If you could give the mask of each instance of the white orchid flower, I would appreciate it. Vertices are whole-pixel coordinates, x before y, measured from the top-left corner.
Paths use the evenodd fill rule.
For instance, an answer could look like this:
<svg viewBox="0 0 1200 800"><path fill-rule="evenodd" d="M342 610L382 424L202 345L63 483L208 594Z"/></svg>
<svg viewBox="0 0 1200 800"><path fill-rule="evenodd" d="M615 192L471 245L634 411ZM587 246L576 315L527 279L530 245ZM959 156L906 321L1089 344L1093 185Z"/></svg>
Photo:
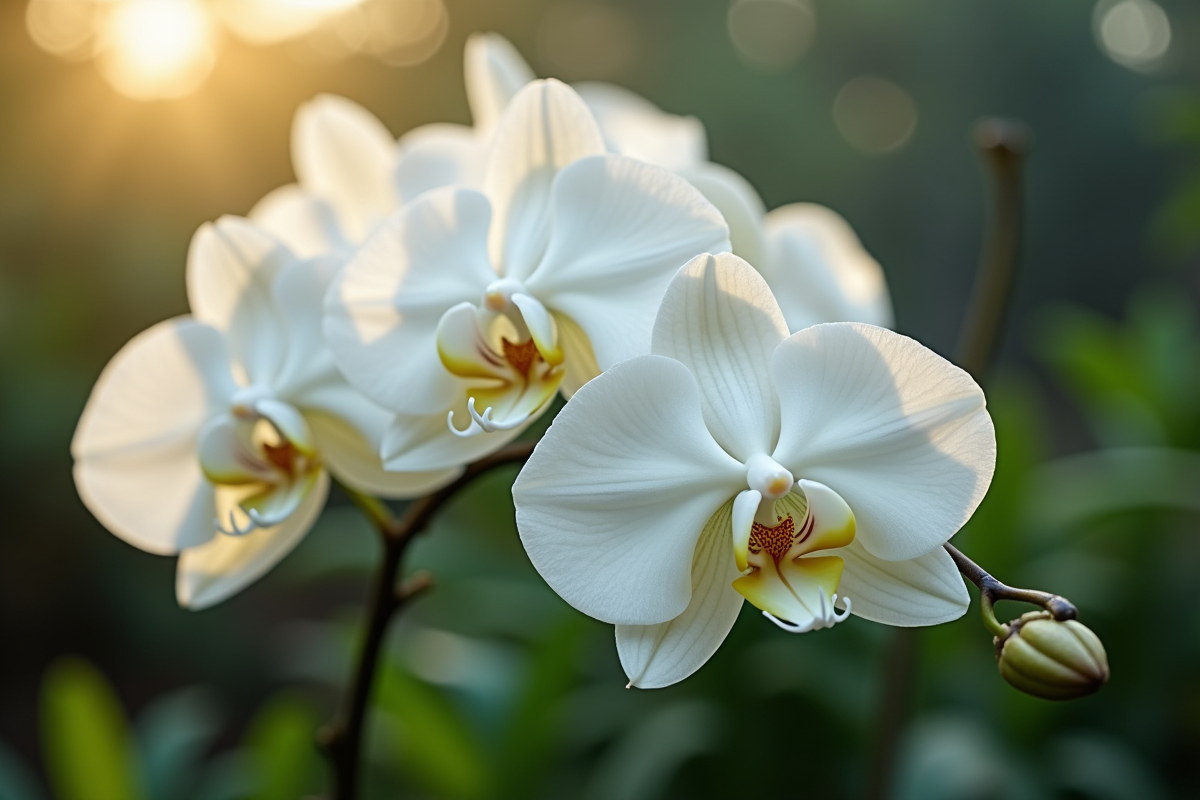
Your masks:
<svg viewBox="0 0 1200 800"><path fill-rule="evenodd" d="M673 273L697 253L728 249L728 229L715 208L684 180L666 170L606 152L600 132L580 97L564 84L551 80L528 83L508 106L496 130L483 192L454 186L430 191L400 209L357 253L331 288L327 304L326 333L338 364L351 383L398 416L382 447L386 467L398 470L451 467L474 459L510 440L545 407L557 390L568 396L604 368L648 349L654 310Z"/></svg>
<svg viewBox="0 0 1200 800"><path fill-rule="evenodd" d="M468 98L475 121L474 127L445 123L425 125L408 132L397 141L382 122L361 105L341 96L322 94L300 106L294 118L291 137L292 159L298 182L275 189L257 203L248 216L288 245L298 255L307 258L331 254L346 255L363 242L379 223L407 201L430 189L451 185L481 187L488 148L499 118L516 92L535 77L508 41L496 34L470 36L465 50L465 72Z"/></svg>
<svg viewBox="0 0 1200 800"><path fill-rule="evenodd" d="M895 323L890 296L881 266L863 246L850 224L832 209L813 203L792 203L767 212L757 192L741 175L719 164L703 162L679 171L718 208L729 225L733 252L756 267L768 283L792 332L823 322L860 322L889 328Z"/></svg>
<svg viewBox="0 0 1200 800"><path fill-rule="evenodd" d="M700 668L721 645L746 599L783 627L797 632L829 627L852 613L870 620L898 626L930 625L955 619L967 609L969 597L954 563L941 546L967 521L987 490L996 460L994 430L980 389L967 374L909 338L861 322L814 325L790 336L783 316L760 273L735 255L699 256L680 270L667 289L653 329L651 353L620 363L583 387L559 414L513 485L518 527L526 550L540 574L569 604L615 626L618 651L631 685L650 689L678 682Z"/></svg>
<svg viewBox="0 0 1200 800"><path fill-rule="evenodd" d="M607 83L587 82L574 85L597 121L609 150L675 171L694 184L721 212L730 227L732 251L759 269L773 291L792 332L821 322L856 321L890 328L894 322L890 297L880 264L866 251L848 221L830 209L813 203L793 203L768 212L755 189L735 171L709 161L705 126L695 117L669 114L630 90ZM468 95L477 119L490 117L514 94L520 80L533 80L533 71L506 39L493 33L473 35L467 45L466 71ZM447 178L471 173L470 167L442 170ZM478 155L464 155L462 163L478 162ZM490 109L487 117L475 109ZM453 152L470 153L469 149L461 148Z"/></svg>
<svg viewBox="0 0 1200 800"><path fill-rule="evenodd" d="M365 108L341 96L322 94L300 106L294 118L291 139L292 159L298 182L278 188L261 199L249 213L250 219L285 243L300 258L348 254L403 200L392 177L399 159L399 146L385 126Z"/></svg>
<svg viewBox="0 0 1200 800"><path fill-rule="evenodd" d="M76 486L86 505L111 532L139 548L157 554L179 554L176 593L182 606L198 609L218 603L256 580L295 547L317 518L325 501L330 474L358 491L389 497L416 496L449 482L457 472L392 473L383 471L377 453L389 415L350 387L336 370L321 331L322 301L337 264L329 259L300 261L273 237L245 220L228 217L198 230L189 251L187 285L192 314L161 322L135 337L110 361L93 390L72 442Z"/></svg>

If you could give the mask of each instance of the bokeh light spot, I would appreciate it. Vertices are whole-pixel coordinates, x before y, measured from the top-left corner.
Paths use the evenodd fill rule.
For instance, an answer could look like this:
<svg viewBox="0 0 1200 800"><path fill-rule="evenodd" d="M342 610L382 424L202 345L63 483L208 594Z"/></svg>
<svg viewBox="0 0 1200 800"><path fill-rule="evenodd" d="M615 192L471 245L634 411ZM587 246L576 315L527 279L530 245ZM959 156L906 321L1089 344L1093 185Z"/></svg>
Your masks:
<svg viewBox="0 0 1200 800"><path fill-rule="evenodd" d="M215 63L215 29L207 7L196 0L126 0L114 6L105 18L97 36L98 66L105 77L120 93L139 100L178 98L194 92L207 78Z"/></svg>
<svg viewBox="0 0 1200 800"><path fill-rule="evenodd" d="M1152 69L1160 63L1167 52L1171 41L1171 28L1169 18L1161 6L1151 0L1101 0L1096 6L1093 16L1094 31L1098 44L1105 54L1117 63L1135 70Z"/></svg>
<svg viewBox="0 0 1200 800"><path fill-rule="evenodd" d="M900 149L910 140L917 126L918 116L917 104L908 92L893 82L874 76L860 76L846 83L839 91L834 102L833 111L835 123L839 131L851 146L863 153L871 155L883 155Z"/></svg>
<svg viewBox="0 0 1200 800"><path fill-rule="evenodd" d="M70 59L85 59L91 56L91 42L97 9L94 0L31 0L26 9L26 25L31 37L38 46L53 54Z"/></svg>
<svg viewBox="0 0 1200 800"><path fill-rule="evenodd" d="M771 71L784 68L798 60L810 47L815 36L816 20L814 9L808 0L734 0L727 17L727 26L735 48L746 61L759 68Z"/></svg>
<svg viewBox="0 0 1200 800"><path fill-rule="evenodd" d="M566 80L593 79L613 79L627 73L638 55L637 26L623 10L604 3L581 0L567 0L551 7L541 22L538 33L538 51L546 66L544 71Z"/></svg>

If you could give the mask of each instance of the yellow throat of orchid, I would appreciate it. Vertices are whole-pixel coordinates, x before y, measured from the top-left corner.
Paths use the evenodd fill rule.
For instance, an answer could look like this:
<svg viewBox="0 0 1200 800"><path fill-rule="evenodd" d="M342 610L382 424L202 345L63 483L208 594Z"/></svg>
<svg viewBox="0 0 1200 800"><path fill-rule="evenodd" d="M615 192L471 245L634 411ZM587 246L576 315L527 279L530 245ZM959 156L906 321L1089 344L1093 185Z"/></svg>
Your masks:
<svg viewBox="0 0 1200 800"><path fill-rule="evenodd" d="M458 429L453 423L454 411L447 416L450 430L457 435L467 437L487 432L510 430L523 424L545 406L559 388L564 375L564 352L558 344L555 323L548 311L516 282L509 279L501 279L488 286L482 308L470 303L461 303L445 313L439 323L437 335L438 355L448 372L468 381L464 399L472 423L465 429Z"/></svg>
<svg viewBox="0 0 1200 800"><path fill-rule="evenodd" d="M792 475L770 459L759 455L748 463L748 483L752 488L735 498L731 512L736 562L743 575L734 581L732 587L786 631L801 632L829 627L847 618L850 608L849 598L844 598L845 611L840 614L834 609L844 565L843 559L835 555L814 555L850 545L856 535L855 517L841 497L824 485L804 480L793 486Z"/></svg>
<svg viewBox="0 0 1200 800"><path fill-rule="evenodd" d="M214 520L217 529L228 535L242 536L256 529L277 526L296 511L318 479L323 466L313 444L310 428L300 412L291 405L272 399L259 398L234 401L230 413L215 417L200 431L198 450L203 473L217 488L217 504L228 525L220 518Z"/></svg>

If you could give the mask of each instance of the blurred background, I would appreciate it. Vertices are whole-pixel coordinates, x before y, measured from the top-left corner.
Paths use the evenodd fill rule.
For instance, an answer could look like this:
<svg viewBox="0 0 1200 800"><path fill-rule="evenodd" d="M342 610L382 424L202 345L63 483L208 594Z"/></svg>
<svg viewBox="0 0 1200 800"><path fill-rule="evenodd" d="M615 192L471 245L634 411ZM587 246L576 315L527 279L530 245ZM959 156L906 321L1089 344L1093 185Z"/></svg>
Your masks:
<svg viewBox="0 0 1200 800"><path fill-rule="evenodd" d="M982 237L987 185L969 131L986 114L1022 118L1037 136L1027 175L1027 232L1013 310L987 390L1000 441L998 472L987 501L956 542L1001 579L1068 595L1107 645L1114 679L1097 697L1061 705L1024 697L1001 681L976 602L963 620L923 632L888 796L904 800L1151 800L1194 797L1200 775L1200 371L1200 5L1183 0L504 0L4 0L0 5L0 799L9 800L292 800L321 791L324 772L312 732L333 713L346 675L375 546L372 530L338 497L300 549L262 582L209 612L183 612L173 602L173 562L125 546L89 516L73 490L68 443L91 386L104 364L133 333L186 309L183 275L188 238L203 221L246 212L265 192L290 181L289 129L296 106L320 91L346 95L371 109L398 135L426 121L469 122L460 61L470 32L496 30L511 39L541 76L615 81L707 126L712 158L745 174L771 207L806 199L842 212L886 269L901 331L952 355ZM881 687L895 668L893 630L857 619L816 635L786 636L748 607L724 648L694 677L665 691L626 691L608 627L578 615L544 587L525 559L511 519L510 473L496 473L459 498L412 554L439 582L393 629L370 732L369 798L649 800L765 792L772 796L863 797L881 731Z"/></svg>

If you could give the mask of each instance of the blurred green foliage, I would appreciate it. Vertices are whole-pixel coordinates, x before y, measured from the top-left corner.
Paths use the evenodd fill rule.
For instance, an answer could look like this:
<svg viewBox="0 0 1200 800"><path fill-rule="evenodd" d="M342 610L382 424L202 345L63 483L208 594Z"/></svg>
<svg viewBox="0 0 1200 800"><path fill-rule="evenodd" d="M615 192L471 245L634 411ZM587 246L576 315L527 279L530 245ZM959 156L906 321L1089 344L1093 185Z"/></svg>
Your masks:
<svg viewBox="0 0 1200 800"><path fill-rule="evenodd" d="M115 798L143 800L145 796L136 760L135 743L123 710L113 689L93 665L81 660L69 658L53 664L46 673L42 695L42 728L44 753L55 790L60 800L111 800Z"/></svg>

